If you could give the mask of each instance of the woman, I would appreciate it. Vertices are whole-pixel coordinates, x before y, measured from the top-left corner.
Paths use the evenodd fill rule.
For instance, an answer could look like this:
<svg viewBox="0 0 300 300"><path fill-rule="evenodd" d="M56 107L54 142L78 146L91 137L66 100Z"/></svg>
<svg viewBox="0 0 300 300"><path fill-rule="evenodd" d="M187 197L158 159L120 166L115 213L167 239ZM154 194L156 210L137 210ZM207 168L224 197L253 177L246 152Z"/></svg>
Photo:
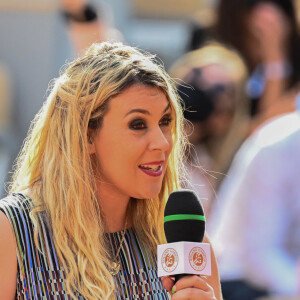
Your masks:
<svg viewBox="0 0 300 300"><path fill-rule="evenodd" d="M300 74L300 35L293 0L221 0L218 7L218 22L217 27L220 39L238 50L244 58L249 70L251 76L247 86L249 97L253 100L251 106L251 114L256 117L253 120L252 129L256 128L259 124L274 116L295 110L295 102L296 96L299 90Z"/></svg>
<svg viewBox="0 0 300 300"><path fill-rule="evenodd" d="M9 196L1 201L0 234L2 240L0 244L0 299L11 299L37 299L47 297L86 299L168 299L167 291L176 290L171 299L220 299L219 277L215 259L213 259L213 276L206 279L198 276L189 276L177 282L175 286L170 277L164 278L165 289L157 276L155 262L156 245L165 241L162 224L165 200L171 192L179 187L179 176L184 140L182 133L182 113L171 79L153 57L134 48L120 44L101 43L92 45L82 57L71 63L54 83L49 97L36 117L17 163Z"/></svg>

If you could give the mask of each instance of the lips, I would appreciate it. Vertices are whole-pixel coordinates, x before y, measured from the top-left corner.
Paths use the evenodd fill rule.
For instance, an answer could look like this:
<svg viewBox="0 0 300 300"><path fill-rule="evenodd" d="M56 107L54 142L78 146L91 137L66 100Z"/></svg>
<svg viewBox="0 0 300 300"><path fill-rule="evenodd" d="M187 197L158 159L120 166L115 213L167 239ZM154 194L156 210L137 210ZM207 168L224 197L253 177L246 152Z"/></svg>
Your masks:
<svg viewBox="0 0 300 300"><path fill-rule="evenodd" d="M155 162L151 162L142 164L137 167L139 167L141 171L150 176L152 176L156 177L161 175L163 170L162 166L164 162L165 161L159 161Z"/></svg>

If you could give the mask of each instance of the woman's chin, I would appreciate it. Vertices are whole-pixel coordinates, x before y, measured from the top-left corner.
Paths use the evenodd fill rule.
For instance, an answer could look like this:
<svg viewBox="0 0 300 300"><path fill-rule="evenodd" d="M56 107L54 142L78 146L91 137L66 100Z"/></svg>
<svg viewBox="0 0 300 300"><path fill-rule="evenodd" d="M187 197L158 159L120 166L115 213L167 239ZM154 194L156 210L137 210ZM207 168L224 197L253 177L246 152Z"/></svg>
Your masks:
<svg viewBox="0 0 300 300"><path fill-rule="evenodd" d="M160 187L150 189L148 190L144 190L137 194L134 198L139 199L149 199L157 197L161 189L161 186L158 186Z"/></svg>

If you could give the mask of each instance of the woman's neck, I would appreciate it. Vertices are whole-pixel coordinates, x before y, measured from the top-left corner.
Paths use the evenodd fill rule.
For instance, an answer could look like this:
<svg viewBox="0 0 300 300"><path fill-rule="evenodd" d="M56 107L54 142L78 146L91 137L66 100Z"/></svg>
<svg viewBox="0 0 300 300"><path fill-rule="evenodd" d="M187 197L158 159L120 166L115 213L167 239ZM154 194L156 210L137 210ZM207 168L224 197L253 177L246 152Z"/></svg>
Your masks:
<svg viewBox="0 0 300 300"><path fill-rule="evenodd" d="M111 193L106 193L101 188L101 191L98 191L98 197L99 205L101 210L101 214L104 218L105 230L107 232L115 232L123 230L127 228L131 226L132 224L130 216L130 212L128 210L128 206L131 198L118 195ZM126 224L126 228L125 227Z"/></svg>

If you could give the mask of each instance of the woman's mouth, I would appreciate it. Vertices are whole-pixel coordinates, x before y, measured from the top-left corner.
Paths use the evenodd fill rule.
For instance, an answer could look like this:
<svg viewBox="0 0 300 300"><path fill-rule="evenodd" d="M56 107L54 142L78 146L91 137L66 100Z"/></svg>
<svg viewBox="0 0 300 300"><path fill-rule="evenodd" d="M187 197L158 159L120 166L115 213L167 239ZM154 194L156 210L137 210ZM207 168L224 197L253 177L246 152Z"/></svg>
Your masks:
<svg viewBox="0 0 300 300"><path fill-rule="evenodd" d="M143 164L139 165L140 170L144 172L146 174L150 176L152 176L156 177L161 175L162 173L163 168L162 167L162 162L153 163Z"/></svg>

